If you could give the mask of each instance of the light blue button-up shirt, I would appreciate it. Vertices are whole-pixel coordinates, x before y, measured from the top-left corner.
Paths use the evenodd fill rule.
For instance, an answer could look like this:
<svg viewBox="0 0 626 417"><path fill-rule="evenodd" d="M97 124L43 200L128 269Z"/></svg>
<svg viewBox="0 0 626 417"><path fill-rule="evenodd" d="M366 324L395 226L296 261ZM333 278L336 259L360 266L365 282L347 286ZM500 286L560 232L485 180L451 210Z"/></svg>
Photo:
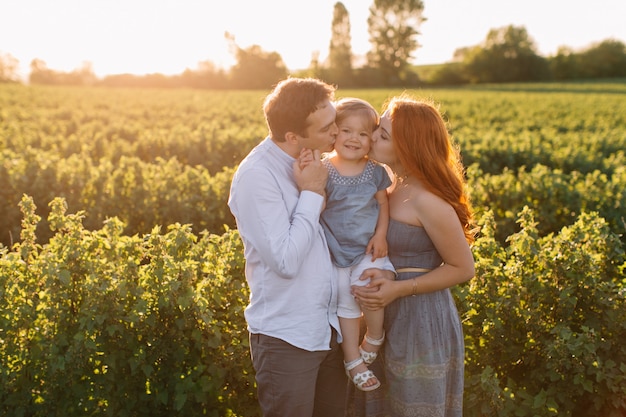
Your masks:
<svg viewBox="0 0 626 417"><path fill-rule="evenodd" d="M321 195L308 191L299 191L293 177L294 158L287 154L270 139L266 138L240 164L233 178L228 205L236 219L238 230L243 242L246 262L245 273L251 293L250 302L245 311L249 332L263 334L281 339L299 348L311 351L330 350L331 325L339 332L337 313L337 287L335 273L319 218L325 200Z"/></svg>

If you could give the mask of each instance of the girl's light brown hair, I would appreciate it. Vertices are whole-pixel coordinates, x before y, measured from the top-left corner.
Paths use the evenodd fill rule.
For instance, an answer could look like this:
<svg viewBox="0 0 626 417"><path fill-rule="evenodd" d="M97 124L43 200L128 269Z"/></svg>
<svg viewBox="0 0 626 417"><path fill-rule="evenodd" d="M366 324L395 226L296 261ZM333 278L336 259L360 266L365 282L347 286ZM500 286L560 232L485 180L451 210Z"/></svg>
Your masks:
<svg viewBox="0 0 626 417"><path fill-rule="evenodd" d="M406 95L402 95L391 99L386 108L390 119L394 147L404 170L409 174L420 180L429 190L443 199L453 207L463 227L465 236L469 243L474 242L474 234L473 215L467 191L463 168L458 148L454 146L449 135L446 124L434 102L430 100L417 100Z"/></svg>
<svg viewBox="0 0 626 417"><path fill-rule="evenodd" d="M349 116L356 114L361 115L367 119L370 132L371 133L376 129L379 123L379 115L375 108L368 102L359 98L347 97L339 100L335 103L336 111L336 122L339 126L343 120Z"/></svg>

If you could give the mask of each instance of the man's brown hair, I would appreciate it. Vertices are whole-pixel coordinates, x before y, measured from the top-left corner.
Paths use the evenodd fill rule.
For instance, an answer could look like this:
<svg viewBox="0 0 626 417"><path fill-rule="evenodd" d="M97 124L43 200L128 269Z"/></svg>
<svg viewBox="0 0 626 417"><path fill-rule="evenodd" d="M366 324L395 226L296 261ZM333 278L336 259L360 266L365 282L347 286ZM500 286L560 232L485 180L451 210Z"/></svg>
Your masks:
<svg viewBox="0 0 626 417"><path fill-rule="evenodd" d="M320 103L325 100L334 101L335 87L315 78L289 78L279 82L272 92L266 98L263 106L265 117L271 138L276 141L285 142L285 136L289 131L305 137L307 136L307 119L309 115L317 110Z"/></svg>

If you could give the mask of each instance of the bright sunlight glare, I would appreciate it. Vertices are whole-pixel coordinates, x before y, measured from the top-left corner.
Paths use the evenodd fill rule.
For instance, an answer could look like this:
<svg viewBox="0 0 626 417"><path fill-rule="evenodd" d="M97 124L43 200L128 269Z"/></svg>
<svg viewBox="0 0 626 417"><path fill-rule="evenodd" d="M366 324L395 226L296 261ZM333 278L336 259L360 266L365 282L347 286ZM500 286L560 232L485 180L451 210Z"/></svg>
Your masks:
<svg viewBox="0 0 626 417"><path fill-rule="evenodd" d="M307 68L314 53L322 60L326 57L330 40L334 0L301 1L287 0L236 0L226 1L204 0L8 0L0 3L0 54L9 54L20 60L20 74L27 74L31 60L36 58L45 62L49 68L64 71L74 70L89 62L97 76L126 73L143 74L158 72L169 75L183 72L186 68L195 69L200 62L209 61L227 69L235 62L224 35L226 31L234 36L236 44L243 48L256 44L266 51L278 52L290 70ZM626 15L626 3L621 0L597 0L594 4L580 0L530 0L514 3L497 0L424 0L426 20L419 29L418 41L421 46L414 54L413 64L429 64L450 61L456 48L480 44L490 30L512 25L524 26L531 38L535 40L539 53L545 56L556 53L559 45L579 49L610 38L626 41L626 29L622 17ZM362 57L370 48L367 30L367 19L372 1L344 0L350 18L353 55Z"/></svg>

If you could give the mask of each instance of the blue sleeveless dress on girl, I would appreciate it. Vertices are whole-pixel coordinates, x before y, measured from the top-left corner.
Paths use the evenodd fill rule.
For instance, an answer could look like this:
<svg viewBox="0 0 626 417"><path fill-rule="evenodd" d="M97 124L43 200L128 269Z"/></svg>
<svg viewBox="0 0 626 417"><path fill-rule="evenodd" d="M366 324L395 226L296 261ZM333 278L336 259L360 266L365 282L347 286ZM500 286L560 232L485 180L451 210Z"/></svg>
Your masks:
<svg viewBox="0 0 626 417"><path fill-rule="evenodd" d="M320 217L321 224L324 230L333 261L337 266L343 268L355 265L364 257L366 247L375 231L379 213L378 201L373 197L379 190L383 190L391 185L391 181L384 167L368 159L366 166L360 174L355 176L344 176L339 173L329 160L325 158L321 161L329 169L329 176L326 188L327 199L325 208Z"/></svg>

